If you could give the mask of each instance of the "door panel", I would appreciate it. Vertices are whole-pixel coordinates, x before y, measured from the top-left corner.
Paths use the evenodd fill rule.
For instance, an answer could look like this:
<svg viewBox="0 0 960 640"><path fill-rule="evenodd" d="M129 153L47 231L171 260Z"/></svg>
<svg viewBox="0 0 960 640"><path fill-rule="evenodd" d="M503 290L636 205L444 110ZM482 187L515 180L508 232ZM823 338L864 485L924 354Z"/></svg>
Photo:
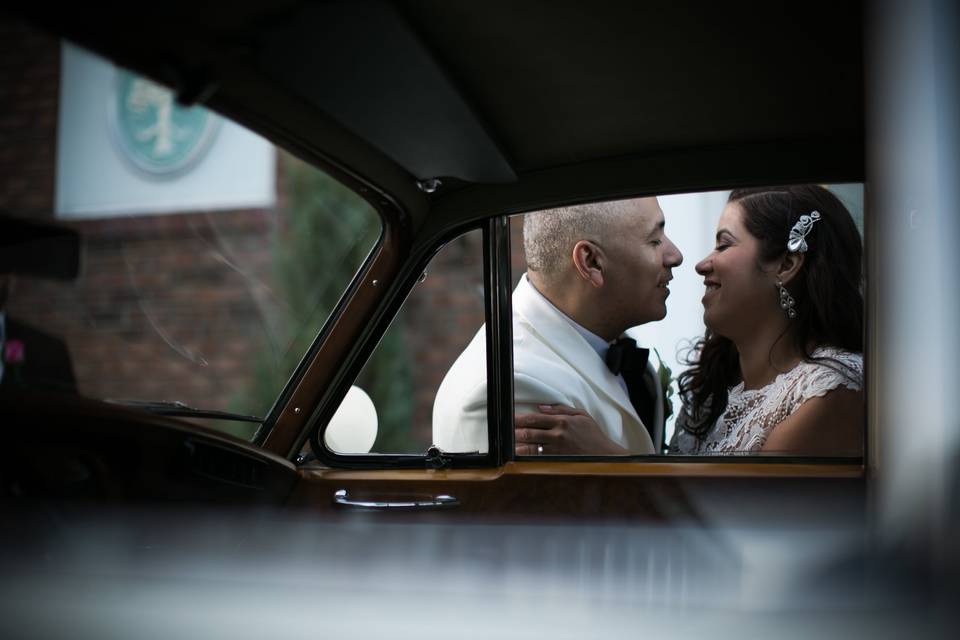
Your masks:
<svg viewBox="0 0 960 640"><path fill-rule="evenodd" d="M432 520L503 519L514 521L557 519L629 520L664 524L686 522L690 524L752 526L792 526L831 525L858 521L864 514L865 492L863 466L766 463L642 463L510 462L501 469L435 471L431 470L359 471L353 470L301 469L288 506L326 514L332 512L348 513L356 509L334 505L334 494L343 489L351 499L373 501L425 499L447 494L458 500L458 507L440 510L408 510L381 516Z"/></svg>

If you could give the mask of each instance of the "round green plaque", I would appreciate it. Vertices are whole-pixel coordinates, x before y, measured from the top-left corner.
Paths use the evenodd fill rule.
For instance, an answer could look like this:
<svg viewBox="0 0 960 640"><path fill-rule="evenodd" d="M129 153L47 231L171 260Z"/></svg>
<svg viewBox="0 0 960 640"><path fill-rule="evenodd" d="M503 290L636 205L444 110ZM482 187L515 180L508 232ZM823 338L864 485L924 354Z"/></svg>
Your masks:
<svg viewBox="0 0 960 640"><path fill-rule="evenodd" d="M122 154L138 168L152 175L173 177L190 170L208 151L219 128L221 119L202 107L183 107L178 104L172 91L160 85L124 70L118 70L115 93L111 102L112 128Z"/></svg>

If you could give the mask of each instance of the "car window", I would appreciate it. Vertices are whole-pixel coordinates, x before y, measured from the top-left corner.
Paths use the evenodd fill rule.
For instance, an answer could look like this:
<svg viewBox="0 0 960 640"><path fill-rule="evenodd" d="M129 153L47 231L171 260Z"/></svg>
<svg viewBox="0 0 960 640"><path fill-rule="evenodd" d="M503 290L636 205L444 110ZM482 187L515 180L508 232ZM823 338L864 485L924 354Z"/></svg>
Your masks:
<svg viewBox="0 0 960 640"><path fill-rule="evenodd" d="M354 388L325 430L325 443L334 453L425 454L433 444L448 452L475 452L487 450L486 390L487 356L484 308L483 231L477 228L447 242L429 263L358 376ZM447 374L452 368L463 364L478 373L483 383L471 389L467 406L458 408L454 416L445 400L459 383ZM358 388L370 399L369 403L355 400ZM376 423L375 438L369 427L371 420ZM445 427L452 425L455 429L449 434Z"/></svg>
<svg viewBox="0 0 960 640"><path fill-rule="evenodd" d="M690 423L677 420L692 404L681 399L682 376L697 363L699 342L707 334L705 281L715 277L703 261L726 250L727 239L716 234L731 195L730 190L666 196L653 200L653 223L635 238L631 228L604 235L598 227L588 225L583 232L602 253L594 256L614 285L609 301L595 297L579 307L571 290L582 273L552 289L542 288L549 249L568 259L571 247L555 246L575 220L561 210L511 217L511 249L514 382L518 456L627 456L667 454L678 460L693 455L768 457L772 454L735 441L733 447L690 450ZM447 453L486 453L489 434L487 353L483 320L480 232L448 244L427 269L424 282L418 284L356 383L369 391L386 385L390 393L374 406L380 424L373 453L423 453L432 443ZM641 382L651 401L636 404L622 371L614 378L606 360L607 339L592 344L605 329L604 321L621 313L636 313L636 300L653 295L656 309L627 317L642 321L606 338L629 337L648 352ZM827 389L803 390L810 398L837 388L856 387L862 404L862 346L849 345L850 354L810 354L826 367ZM824 215L843 215L848 225L852 261L856 262L862 235L863 205L862 184L811 186L821 196L836 198L843 210L824 209ZM555 404L570 407L570 431L597 435L575 441L576 448L558 448L554 435L530 439L529 415L549 414ZM854 413L851 421L857 442L828 444L806 454L785 453L793 457L856 456L862 449L864 419ZM773 280L761 299L789 325ZM588 205L588 216L616 216L619 202ZM667 263L643 261L643 250L661 255L666 244L679 254ZM736 292L738 274L717 263L729 292ZM824 241L810 256L821 255L830 235L808 231L809 244ZM369 447L335 446L332 442L328 429L328 447L339 453L364 453ZM785 418L777 403L803 404L769 394L778 422ZM813 308L795 283L788 282L800 304ZM852 301L841 295L834 316ZM862 301L861 306L857 335L862 341ZM862 296L862 278L856 283L854 295ZM760 271L751 257L749 274ZM357 418L343 428L357 430ZM537 215L548 217L537 230ZM847 385L846 375L860 379ZM540 241L529 241L539 231ZM790 224L782 232L786 241Z"/></svg>
<svg viewBox="0 0 960 640"><path fill-rule="evenodd" d="M862 184L810 185L809 192L793 193L798 187L694 193L578 206L512 217L515 407L518 414L518 454L534 456L553 455L619 456L660 454L857 456L863 451L862 295L861 250L863 219ZM762 272L756 257L747 254L747 226L736 228L737 240L716 231L731 225L725 213L732 193L770 217L781 207L792 208L774 234L783 246L799 218L819 207L831 222L814 221L807 233L809 251L803 254L808 266L779 290L774 272ZM821 442L771 441L774 425L807 424L787 421L807 401L840 389L839 397L854 389L860 394L844 409L854 423L846 440L827 434ZM741 327L772 331L758 319L762 313L776 329L762 349L775 361L759 378L762 384L748 388L740 372L735 340L745 339ZM811 319L831 325L825 338L841 348L779 355L800 323ZM690 392L716 382L716 345L730 343L724 352L726 384L716 387L718 397L730 386L726 410L710 422L710 406ZM707 336L713 336L704 363L712 371L693 378ZM570 261L579 239L587 240L580 265ZM833 325L847 325L850 336L832 333ZM829 283L850 277L845 290ZM849 245L838 245L835 236L845 233ZM743 430L721 438L718 431L738 429ZM821 300L807 292L826 289ZM847 225L834 234L835 219ZM799 310L799 320L787 316Z"/></svg>
<svg viewBox="0 0 960 640"><path fill-rule="evenodd" d="M382 233L381 219L371 205L337 180L240 126L203 108L179 106L169 90L66 43L23 29L12 34L23 64L3 67L9 114L0 124L4 153L4 188L0 194L6 257L0 278L4 386L82 396L132 404L159 411L190 415L189 407L205 410L203 421L247 439L252 436ZM227 420L222 412L248 418Z"/></svg>

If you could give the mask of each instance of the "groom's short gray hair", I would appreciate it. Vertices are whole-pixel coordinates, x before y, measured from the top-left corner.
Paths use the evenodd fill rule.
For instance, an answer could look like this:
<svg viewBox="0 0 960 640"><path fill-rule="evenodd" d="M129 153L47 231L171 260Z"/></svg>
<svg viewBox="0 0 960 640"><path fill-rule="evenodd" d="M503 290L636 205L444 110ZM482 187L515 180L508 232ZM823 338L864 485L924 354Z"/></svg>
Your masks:
<svg viewBox="0 0 960 640"><path fill-rule="evenodd" d="M571 264L572 249L576 243L582 240L590 240L602 246L611 233L617 233L618 223L630 209L632 199L584 204L533 212L524 215L523 226L524 248L528 270L537 272L547 278L556 276Z"/></svg>

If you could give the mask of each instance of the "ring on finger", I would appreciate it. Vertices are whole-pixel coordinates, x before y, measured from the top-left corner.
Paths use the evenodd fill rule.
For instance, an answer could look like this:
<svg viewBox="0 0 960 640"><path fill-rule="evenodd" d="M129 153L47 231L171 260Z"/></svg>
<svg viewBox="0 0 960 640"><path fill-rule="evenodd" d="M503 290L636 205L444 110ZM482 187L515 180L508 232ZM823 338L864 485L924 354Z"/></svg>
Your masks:
<svg viewBox="0 0 960 640"><path fill-rule="evenodd" d="M538 444L537 447L537 455L542 455L544 450L544 448L542 444Z"/></svg>

